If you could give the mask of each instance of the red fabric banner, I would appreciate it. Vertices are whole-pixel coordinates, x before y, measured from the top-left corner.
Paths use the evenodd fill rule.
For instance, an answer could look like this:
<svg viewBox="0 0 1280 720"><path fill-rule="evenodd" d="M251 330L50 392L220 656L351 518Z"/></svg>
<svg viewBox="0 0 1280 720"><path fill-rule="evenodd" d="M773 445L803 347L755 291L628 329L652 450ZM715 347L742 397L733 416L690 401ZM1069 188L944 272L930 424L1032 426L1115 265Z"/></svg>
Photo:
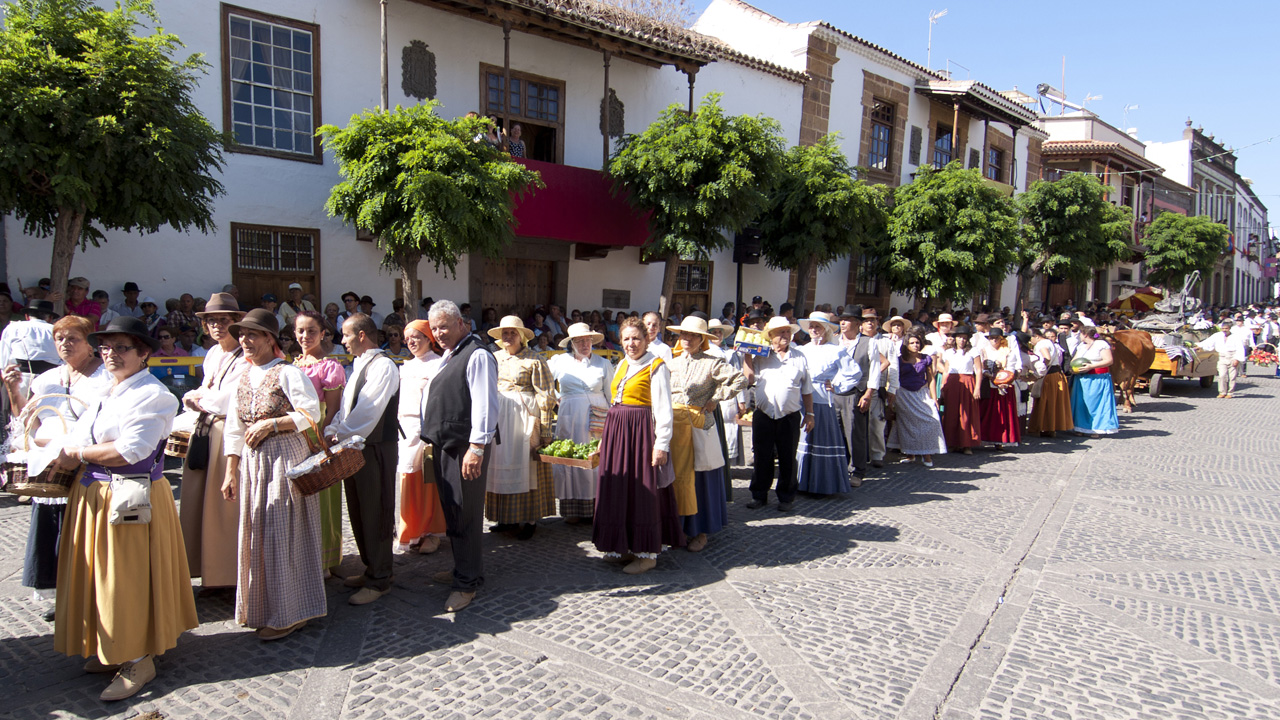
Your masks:
<svg viewBox="0 0 1280 720"><path fill-rule="evenodd" d="M642 214L630 207L625 191L615 197L611 191L613 181L600 171L521 158L514 160L540 173L547 187L532 190L517 200L514 214L518 223L515 229L516 236L552 239L568 242L607 246L642 246L649 238L648 213Z"/></svg>

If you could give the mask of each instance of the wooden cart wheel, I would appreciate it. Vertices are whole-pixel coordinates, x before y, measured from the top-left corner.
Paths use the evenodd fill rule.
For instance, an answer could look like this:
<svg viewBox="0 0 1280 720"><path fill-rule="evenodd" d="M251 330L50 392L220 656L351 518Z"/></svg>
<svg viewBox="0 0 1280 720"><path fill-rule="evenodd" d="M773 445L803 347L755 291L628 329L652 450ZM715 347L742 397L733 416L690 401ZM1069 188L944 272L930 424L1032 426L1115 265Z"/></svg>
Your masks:
<svg viewBox="0 0 1280 720"><path fill-rule="evenodd" d="M1200 378L1199 383L1200 387L1206 389L1214 387L1216 379L1213 375L1205 375Z"/></svg>
<svg viewBox="0 0 1280 720"><path fill-rule="evenodd" d="M1155 398L1159 398L1161 393L1163 381L1163 375L1160 373L1153 373L1150 378L1148 385L1148 392L1150 397Z"/></svg>

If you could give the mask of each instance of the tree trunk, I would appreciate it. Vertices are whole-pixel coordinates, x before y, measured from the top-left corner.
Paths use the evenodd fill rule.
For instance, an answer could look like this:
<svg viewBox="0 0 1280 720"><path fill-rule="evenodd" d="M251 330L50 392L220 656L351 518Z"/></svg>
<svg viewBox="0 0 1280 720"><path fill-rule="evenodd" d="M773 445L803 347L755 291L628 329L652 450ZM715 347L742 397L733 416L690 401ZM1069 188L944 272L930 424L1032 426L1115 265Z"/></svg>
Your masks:
<svg viewBox="0 0 1280 720"><path fill-rule="evenodd" d="M395 257L401 273L402 295L404 302L404 312L406 324L417 318L421 299L418 295L417 283L418 279L418 270L421 254L417 253L405 253Z"/></svg>
<svg viewBox="0 0 1280 720"><path fill-rule="evenodd" d="M806 306L809 289L809 279L817 260L814 257L810 256L800 261L796 269L797 277L795 298L792 302L796 318L805 317L813 309Z"/></svg>
<svg viewBox="0 0 1280 720"><path fill-rule="evenodd" d="M658 311L664 325L668 316L667 310L672 306L672 298L674 294L677 271L677 264L680 258L671 254L664 262L664 272L659 303Z"/></svg>
<svg viewBox="0 0 1280 720"><path fill-rule="evenodd" d="M55 223L55 231L50 271L51 293L61 293L65 298L73 259L82 234L85 215L82 208L61 207ZM55 303L55 311L60 314L64 313L66 300L61 300Z"/></svg>

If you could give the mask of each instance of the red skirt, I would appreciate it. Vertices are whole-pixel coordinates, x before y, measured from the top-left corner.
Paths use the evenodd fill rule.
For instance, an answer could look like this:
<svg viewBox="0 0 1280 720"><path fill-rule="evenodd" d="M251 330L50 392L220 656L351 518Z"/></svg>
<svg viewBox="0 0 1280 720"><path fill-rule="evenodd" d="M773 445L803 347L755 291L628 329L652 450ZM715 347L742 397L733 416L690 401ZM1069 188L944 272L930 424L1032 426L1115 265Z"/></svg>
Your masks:
<svg viewBox="0 0 1280 720"><path fill-rule="evenodd" d="M946 445L949 450L957 450L968 447L976 447L981 445L980 430L981 416L980 401L974 397L975 377L969 374L950 373L945 376L942 392L942 398L944 409L942 421Z"/></svg>
<svg viewBox="0 0 1280 720"><path fill-rule="evenodd" d="M1020 419L1018 413L1017 394L1017 386L1009 385L1002 394L998 389L989 387L981 401L981 410L982 416L980 437L984 443L993 443L1005 445L1017 445L1020 441Z"/></svg>

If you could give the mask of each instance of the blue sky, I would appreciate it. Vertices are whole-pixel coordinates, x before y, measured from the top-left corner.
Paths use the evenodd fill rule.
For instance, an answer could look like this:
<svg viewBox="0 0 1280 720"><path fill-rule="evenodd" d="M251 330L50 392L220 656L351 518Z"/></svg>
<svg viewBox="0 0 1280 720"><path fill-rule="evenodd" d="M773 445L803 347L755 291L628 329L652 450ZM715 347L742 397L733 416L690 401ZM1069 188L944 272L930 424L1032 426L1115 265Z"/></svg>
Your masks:
<svg viewBox="0 0 1280 720"><path fill-rule="evenodd" d="M1269 208L1269 221L1280 235L1280 137L1254 145L1280 134L1280 108L1272 78L1280 64L1280 0L1220 0L1214 3L1085 0L1066 3L957 0L899 0L883 3L854 0L747 0L757 7L788 22L821 20L925 65L930 11L949 10L933 27L932 67L944 70L949 59L955 79L973 78L1002 91L1015 86L1033 96L1038 82L1061 87L1065 54L1067 99L1080 104L1087 95L1102 96L1087 107L1113 126L1138 128L1138 138L1147 141L1179 140L1188 117L1238 153L1237 172L1254 181L1253 190ZM698 14L711 0L695 0Z"/></svg>

